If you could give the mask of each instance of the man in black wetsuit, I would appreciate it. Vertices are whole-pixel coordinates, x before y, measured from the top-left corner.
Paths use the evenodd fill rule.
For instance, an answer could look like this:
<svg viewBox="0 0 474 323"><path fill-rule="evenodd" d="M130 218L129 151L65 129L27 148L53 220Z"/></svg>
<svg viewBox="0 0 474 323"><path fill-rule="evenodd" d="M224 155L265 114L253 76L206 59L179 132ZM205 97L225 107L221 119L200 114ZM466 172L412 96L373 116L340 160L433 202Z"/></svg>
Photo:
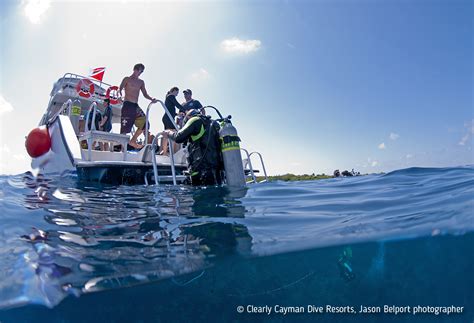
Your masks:
<svg viewBox="0 0 474 323"><path fill-rule="evenodd" d="M162 135L171 139L178 143L182 143L188 140L188 162L192 185L194 186L207 185L220 185L222 182L220 174L222 167L222 160L220 152L219 131L219 126L217 122L213 121L209 117L201 115L198 110L193 109L188 111L186 115L187 121L183 128L176 132L169 130L165 130Z"/></svg>

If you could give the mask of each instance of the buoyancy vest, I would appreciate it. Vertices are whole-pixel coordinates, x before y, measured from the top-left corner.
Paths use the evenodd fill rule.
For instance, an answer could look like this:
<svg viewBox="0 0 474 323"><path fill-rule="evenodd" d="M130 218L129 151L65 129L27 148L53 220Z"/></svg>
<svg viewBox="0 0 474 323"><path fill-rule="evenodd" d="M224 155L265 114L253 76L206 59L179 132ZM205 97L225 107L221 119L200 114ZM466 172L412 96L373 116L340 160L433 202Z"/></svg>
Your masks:
<svg viewBox="0 0 474 323"><path fill-rule="evenodd" d="M219 131L220 127L218 123L210 119L209 117L200 115L192 118L187 122L198 122L197 127L200 123L199 132L191 136L188 147L188 151L189 155L188 160L191 172L198 172L207 169L221 170L222 166L222 159L220 150Z"/></svg>

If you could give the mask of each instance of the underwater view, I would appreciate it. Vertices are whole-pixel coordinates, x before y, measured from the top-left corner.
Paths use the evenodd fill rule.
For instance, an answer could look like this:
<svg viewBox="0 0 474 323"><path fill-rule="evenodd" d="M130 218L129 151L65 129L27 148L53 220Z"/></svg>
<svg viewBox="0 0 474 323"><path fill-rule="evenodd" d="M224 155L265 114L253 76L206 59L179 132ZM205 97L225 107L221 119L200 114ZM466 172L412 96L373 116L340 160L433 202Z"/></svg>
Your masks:
<svg viewBox="0 0 474 323"><path fill-rule="evenodd" d="M55 322L122 321L126 322L253 321L276 322L286 321L377 322L474 322L474 166L452 168L408 168L385 174L290 182L276 181L250 185L242 190L223 187L196 188L185 186L106 186L78 181L74 173L65 176L37 177L30 173L0 177L0 260L0 322Z"/></svg>

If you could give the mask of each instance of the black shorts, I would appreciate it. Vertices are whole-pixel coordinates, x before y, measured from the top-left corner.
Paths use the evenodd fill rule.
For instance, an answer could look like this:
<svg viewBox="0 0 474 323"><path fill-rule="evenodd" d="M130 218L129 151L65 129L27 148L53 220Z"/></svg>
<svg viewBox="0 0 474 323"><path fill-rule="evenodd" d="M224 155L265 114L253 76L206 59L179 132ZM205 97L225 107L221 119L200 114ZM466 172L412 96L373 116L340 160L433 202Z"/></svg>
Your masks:
<svg viewBox="0 0 474 323"><path fill-rule="evenodd" d="M145 114L142 110L137 103L130 102L126 100L123 104L121 111L121 128L120 133L123 134L130 133L134 123L137 129L141 130L145 128L145 122L146 118Z"/></svg>
<svg viewBox="0 0 474 323"><path fill-rule="evenodd" d="M167 130L176 130L176 129L173 123L169 118L167 114L165 114L162 119L164 125L164 129Z"/></svg>

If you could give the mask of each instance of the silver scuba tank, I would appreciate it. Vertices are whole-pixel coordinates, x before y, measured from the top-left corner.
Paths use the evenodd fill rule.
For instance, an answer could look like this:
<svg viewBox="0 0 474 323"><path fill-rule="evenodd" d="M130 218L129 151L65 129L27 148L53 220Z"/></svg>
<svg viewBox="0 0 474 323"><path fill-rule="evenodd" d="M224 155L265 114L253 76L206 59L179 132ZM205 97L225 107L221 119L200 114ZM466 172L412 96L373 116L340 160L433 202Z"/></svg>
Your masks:
<svg viewBox="0 0 474 323"><path fill-rule="evenodd" d="M227 186L242 187L246 184L239 144L240 138L238 137L236 128L228 120L224 122L219 132L219 135L221 143L221 149L225 172Z"/></svg>
<svg viewBox="0 0 474 323"><path fill-rule="evenodd" d="M79 130L79 125L81 114L81 103L79 100L75 100L72 104L72 105L69 112L69 117L76 135L79 135L80 129Z"/></svg>

